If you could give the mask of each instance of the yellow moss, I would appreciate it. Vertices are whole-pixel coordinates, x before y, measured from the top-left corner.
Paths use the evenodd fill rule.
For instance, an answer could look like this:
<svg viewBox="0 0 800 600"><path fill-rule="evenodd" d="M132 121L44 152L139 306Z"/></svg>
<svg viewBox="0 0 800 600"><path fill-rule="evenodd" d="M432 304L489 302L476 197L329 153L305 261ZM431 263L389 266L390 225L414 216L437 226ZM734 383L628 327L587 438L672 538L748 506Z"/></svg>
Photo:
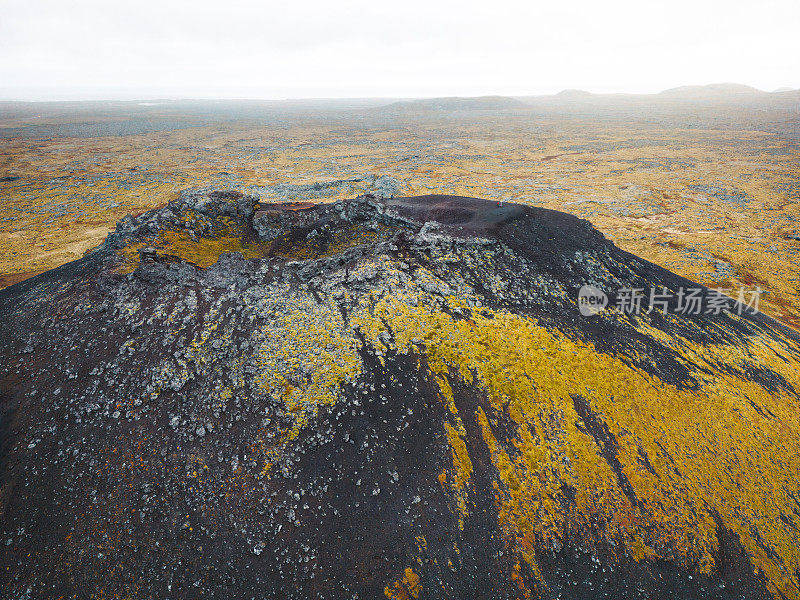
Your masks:
<svg viewBox="0 0 800 600"><path fill-rule="evenodd" d="M444 487L446 486L447 479L447 475L446 471L443 470L437 477L438 480L440 484Z"/></svg>
<svg viewBox="0 0 800 600"><path fill-rule="evenodd" d="M260 444L268 455L278 452L281 447L296 438L301 429L316 415L320 407L333 404L340 397L342 385L360 372L362 367L356 340L350 336L339 310L332 304L320 304L313 297L296 296L265 330L265 340L257 354L258 374L255 378L255 385L265 393L278 397L293 418L290 426L282 432L276 443ZM284 292L292 297L287 285Z"/></svg>
<svg viewBox="0 0 800 600"><path fill-rule="evenodd" d="M456 373L466 381L475 380L486 391L489 408L509 414L519 428L517 438L501 443L493 433L490 416L481 408L476 415L498 473L497 501L501 524L511 546L519 549L535 569L533 547L558 542L568 529L582 532L591 541L613 540L621 552L638 560L659 555L653 548L666 547L678 552L673 558L708 574L713 568L718 544L713 509L725 526L736 532L773 589L791 596L798 592L794 574L800 561L799 541L790 527L772 527L784 517L800 524L789 508L799 487L795 474L800 471L800 408L796 395L769 391L734 372L703 376L703 366L723 360L730 364L755 364L774 370L796 388L800 385L797 344L787 339L754 338L735 346L699 346L688 340L670 340L643 326L641 331L679 349L705 386L696 391L679 389L592 347L543 328L522 316L493 311L473 312L472 320L454 320L445 313L406 304L397 296L380 299L371 310L354 314L352 318L374 344L386 321L393 330L399 352L423 347L434 374ZM615 472L575 411L571 394L581 394L617 440L621 474ZM567 514L561 501L564 483L574 490L578 512ZM632 502L620 484L620 476L628 479L637 503ZM655 475L642 465L642 454L647 456ZM750 402L775 416L765 419ZM601 530L594 525L599 515L608 524ZM761 542L779 557L771 559ZM516 446L513 455L506 443Z"/></svg>
<svg viewBox="0 0 800 600"><path fill-rule="evenodd" d="M406 568L401 579L385 587L384 592L387 598L395 600L410 600L419 598L422 590L419 576L410 568Z"/></svg>
<svg viewBox="0 0 800 600"><path fill-rule="evenodd" d="M162 254L176 256L205 269L216 263L223 253L239 252L247 259L264 257L269 249L269 245L258 241L246 241L242 230L234 226L228 226L212 235L193 235L188 229L162 230L151 240L128 244L117 252L123 259L118 271L124 274L132 272L139 265L139 251L146 247L153 247Z"/></svg>
<svg viewBox="0 0 800 600"><path fill-rule="evenodd" d="M467 503L468 495L466 487L472 475L473 466L467 450L465 442L462 436L466 435L462 422L456 413L455 418L460 430L456 430L450 423L445 422L445 429L452 454L453 468L451 487L455 499L460 530L464 528L465 519L468 513L468 507ZM445 482L440 480L443 486Z"/></svg>
<svg viewBox="0 0 800 600"><path fill-rule="evenodd" d="M531 595L531 591L529 590L521 573L521 564L518 562L516 562L513 570L511 575L512 579L516 584L519 589L522 598L526 600L530 600L532 596Z"/></svg>
<svg viewBox="0 0 800 600"><path fill-rule="evenodd" d="M454 465L454 469L456 480L456 484L461 488L468 482L472 474L473 467L462 434L454 428L449 423L445 423L445 428L450 446L453 452Z"/></svg>

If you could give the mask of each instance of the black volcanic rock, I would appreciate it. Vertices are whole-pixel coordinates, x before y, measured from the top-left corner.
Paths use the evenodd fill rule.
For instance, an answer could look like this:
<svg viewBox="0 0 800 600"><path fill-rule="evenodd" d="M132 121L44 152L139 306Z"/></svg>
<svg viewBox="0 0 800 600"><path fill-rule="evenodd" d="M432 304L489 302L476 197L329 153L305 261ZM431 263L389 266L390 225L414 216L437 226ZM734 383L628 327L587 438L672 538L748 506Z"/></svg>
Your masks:
<svg viewBox="0 0 800 600"><path fill-rule="evenodd" d="M264 204L235 192L187 194L162 209L124 219L101 247L81 259L0 291L0 587L8 598L798 598L800 529L798 432L800 336L776 322L730 301L727 311L680 313L680 290L696 287L708 303L712 292L616 248L587 222L552 210L441 195L386 200L369 196L331 204ZM577 296L585 284L607 293L608 309L583 317ZM645 295L639 315L616 308L628 288ZM650 301L649 290L673 295L664 305Z"/></svg>

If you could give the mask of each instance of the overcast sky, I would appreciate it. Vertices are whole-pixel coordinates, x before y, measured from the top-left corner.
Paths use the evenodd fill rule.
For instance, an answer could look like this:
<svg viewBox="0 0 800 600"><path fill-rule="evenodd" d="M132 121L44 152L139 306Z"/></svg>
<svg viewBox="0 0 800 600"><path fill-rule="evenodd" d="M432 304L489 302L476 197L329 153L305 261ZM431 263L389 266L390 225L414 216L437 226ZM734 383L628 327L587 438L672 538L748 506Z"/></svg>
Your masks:
<svg viewBox="0 0 800 600"><path fill-rule="evenodd" d="M0 99L290 98L327 97L406 97L497 94L514 95L553 93L568 87L598 92L653 92L680 85L735 81L768 90L786 86L800 88L800 0L711 0L550 0L546 2L495 0L394 0L241 1L169 0L0 0Z"/></svg>

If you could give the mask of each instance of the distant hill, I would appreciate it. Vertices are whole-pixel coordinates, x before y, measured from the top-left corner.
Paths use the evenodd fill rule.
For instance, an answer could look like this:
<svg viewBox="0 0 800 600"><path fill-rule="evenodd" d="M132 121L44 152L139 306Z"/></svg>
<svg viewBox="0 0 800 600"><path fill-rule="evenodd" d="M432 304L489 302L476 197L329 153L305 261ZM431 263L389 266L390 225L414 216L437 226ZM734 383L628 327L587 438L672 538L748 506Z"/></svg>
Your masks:
<svg viewBox="0 0 800 600"><path fill-rule="evenodd" d="M481 97L448 97L419 99L395 102L383 108L387 110L404 111L402 110L443 111L449 112L456 111L495 110L503 110L527 107L525 103L513 98L501 96L483 96Z"/></svg>
<svg viewBox="0 0 800 600"><path fill-rule="evenodd" d="M766 92L747 85L732 83L718 83L706 85L690 85L677 87L650 94L608 93L593 93L585 90L575 89L565 89L555 94L519 97L525 104L556 103L566 100L596 103L624 103L667 99L692 101L697 100L731 99L738 100L764 100L775 94L786 94L800 91L788 87L780 88L771 92Z"/></svg>
<svg viewBox="0 0 800 600"><path fill-rule="evenodd" d="M800 90L766 92L747 85L728 83L719 83L710 85L682 86L651 94L593 93L575 89L567 89L555 94L523 97L517 97L538 114L551 116L570 115L586 118L608 119L621 121L638 120L658 123L663 126L680 127L743 127L775 130L787 135L796 136L794 124L800 111Z"/></svg>
<svg viewBox="0 0 800 600"><path fill-rule="evenodd" d="M555 94L555 98L568 99L582 99L590 97L594 95L590 92L584 90L574 89L565 89Z"/></svg>
<svg viewBox="0 0 800 600"><path fill-rule="evenodd" d="M731 97L754 97L763 96L768 93L758 89L747 85L731 83L719 83L717 84L690 86L682 86L665 90L659 93L658 96L685 99L709 99Z"/></svg>

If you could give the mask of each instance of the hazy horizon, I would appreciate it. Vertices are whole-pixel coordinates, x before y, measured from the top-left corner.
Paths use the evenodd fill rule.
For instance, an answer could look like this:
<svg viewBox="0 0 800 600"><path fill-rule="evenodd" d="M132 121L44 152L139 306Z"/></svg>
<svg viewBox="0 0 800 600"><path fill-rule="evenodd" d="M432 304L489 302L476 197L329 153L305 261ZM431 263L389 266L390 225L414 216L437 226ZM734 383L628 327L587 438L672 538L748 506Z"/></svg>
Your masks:
<svg viewBox="0 0 800 600"><path fill-rule="evenodd" d="M628 0L599 4L584 0L556 5L518 5L507 0L491 3L411 0L400 7L353 0L334 5L316 1L295 5L230 1L222 11L217 3L144 0L134 5L116 6L94 0L82 0L69 4L48 0L36 4L20 0L6 0L0 28L0 101L146 100L151 99L256 99L423 98L457 96L530 96L552 94L568 88L599 93L654 93L679 86L731 81L770 91L783 87L800 88L800 53L796 39L800 4L789 0L734 5L716 0L700 3L689 1L641 3Z"/></svg>
<svg viewBox="0 0 800 600"><path fill-rule="evenodd" d="M376 101L420 100L451 97L466 98L495 97L528 98L555 96L564 92L583 92L596 96L655 96L677 88L704 88L712 86L744 86L763 93L778 93L784 91L798 91L800 88L789 86L780 86L775 89L762 89L750 85L737 82L709 82L711 83L685 84L651 92L620 91L616 92L598 92L576 87L565 88L555 91L532 94L503 94L491 93L471 95L429 96L320 96L298 97L252 97L182 96L138 96L121 94L117 96L90 97L81 95L77 97L68 96L44 99L25 97L0 97L0 102L42 103L53 102L116 102L165 103L187 101L243 101L286 102L321 101L345 101L349 100Z"/></svg>

